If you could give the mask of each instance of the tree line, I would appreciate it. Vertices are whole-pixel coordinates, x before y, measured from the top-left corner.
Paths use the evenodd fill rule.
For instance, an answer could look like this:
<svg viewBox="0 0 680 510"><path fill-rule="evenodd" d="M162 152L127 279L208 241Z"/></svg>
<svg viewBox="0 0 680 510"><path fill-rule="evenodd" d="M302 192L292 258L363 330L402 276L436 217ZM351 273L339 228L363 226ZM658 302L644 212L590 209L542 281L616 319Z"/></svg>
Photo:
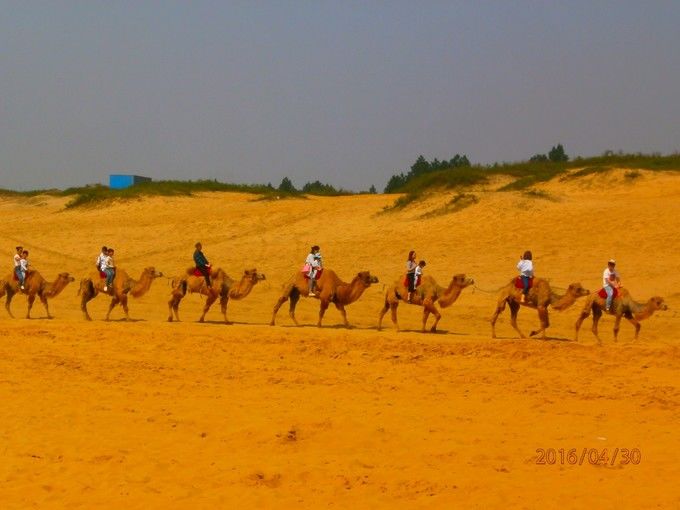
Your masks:
<svg viewBox="0 0 680 510"><path fill-rule="evenodd" d="M441 160L435 158L429 162L423 155L419 155L415 162L406 173L402 172L394 175L390 178L384 189L383 193L392 193L401 191L412 181L423 175L438 171L469 167L473 165L465 154L455 154L452 158ZM332 185L323 183L318 180L306 183L300 190L296 188L290 178L284 177L278 187L274 188L270 183L268 187L285 194L301 194L326 195L331 196L335 195L352 194L352 192L341 189L337 189ZM546 154L535 154L528 160L532 162L567 162L569 158L562 144L557 144ZM378 193L373 184L368 190L359 193Z"/></svg>

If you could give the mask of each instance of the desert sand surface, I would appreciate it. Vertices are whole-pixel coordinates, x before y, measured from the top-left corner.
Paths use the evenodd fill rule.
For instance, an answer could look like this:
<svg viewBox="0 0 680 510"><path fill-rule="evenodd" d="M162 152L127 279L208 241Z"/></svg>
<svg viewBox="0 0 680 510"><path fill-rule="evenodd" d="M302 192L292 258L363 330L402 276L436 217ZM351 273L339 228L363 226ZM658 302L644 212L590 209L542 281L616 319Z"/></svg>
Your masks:
<svg viewBox="0 0 680 510"><path fill-rule="evenodd" d="M66 270L77 279L50 303L51 321L38 301L27 321L25 295L12 301L13 319L0 307L0 504L1 508L585 508L680 508L680 240L680 175L644 172L633 182L620 171L542 185L540 196L498 191L496 183L470 190L480 201L456 213L427 215L446 204L456 192L436 194L399 212L381 213L396 197L382 195L266 200L244 194L212 193L192 197L150 198L65 211L62 197L0 198L0 242L9 274L15 244L28 248L33 266L49 280ZM623 282L638 302L662 295L670 308L643 321L639 341L633 342L633 328L624 319L617 344L613 341L611 316L599 323L604 346L598 346L586 319L577 344L573 328L584 301L562 312L551 311L547 340L518 339L506 311L497 322L498 339L492 339L488 320L496 305L496 291L513 277L520 253L532 249L536 272L560 289L575 281L593 291L599 289L607 258L616 257ZM300 267L312 244L320 244L325 263L347 281L358 271L369 270L381 280L346 310L353 329L344 329L338 311L329 307L322 328L317 328L318 300L303 297L296 310L302 327L294 327L284 304L272 328L270 314L285 281ZM465 273L476 280L442 316L438 334L420 333L421 307L399 306L400 334L386 315L382 332L375 329L386 286L400 277L409 248L427 261L426 273L445 286L455 273ZM190 265L194 242L201 240L209 260L235 278L252 266L267 275L245 299L228 303L229 326L222 323L218 304L198 323L204 298L189 294L180 305L181 322L167 322L170 279ZM77 282L89 273L102 243L115 247L117 264L135 277L148 265L165 273L141 299L130 299L130 322L117 307L105 323L108 299L101 294L88 305L93 322L82 320ZM609 452L608 461L560 459L560 450ZM525 333L539 325L535 310L521 308L518 323ZM621 463L622 449L640 451L638 462ZM540 464L540 449L555 451L555 463Z"/></svg>

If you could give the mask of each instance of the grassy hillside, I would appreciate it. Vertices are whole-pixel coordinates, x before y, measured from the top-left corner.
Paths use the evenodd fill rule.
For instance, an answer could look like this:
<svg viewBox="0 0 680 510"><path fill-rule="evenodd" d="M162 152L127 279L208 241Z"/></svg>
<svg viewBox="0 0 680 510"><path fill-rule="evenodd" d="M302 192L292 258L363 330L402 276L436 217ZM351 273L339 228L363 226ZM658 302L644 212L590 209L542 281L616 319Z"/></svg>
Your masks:
<svg viewBox="0 0 680 510"><path fill-rule="evenodd" d="M196 193L207 192L236 192L257 195L263 199L302 196L300 192L284 192L267 185L253 184L236 184L224 183L212 180L184 181L173 181L169 180L143 183L124 189L114 189L101 185L92 185L81 187L68 188L64 190L34 190L22 192L0 189L0 196L13 197L23 196L28 197L39 195L60 196L70 197L70 201L66 205L67 209L82 206L94 205L105 201L128 200L154 196L190 196Z"/></svg>
<svg viewBox="0 0 680 510"><path fill-rule="evenodd" d="M503 176L512 178L511 182L502 186L498 191L506 191L529 190L533 185L557 178L567 180L597 173L603 173L615 168L631 169L626 176L632 180L638 176L637 170L666 171L680 171L680 153L666 156L637 154L625 154L623 155L611 155L589 158L578 158L568 162L539 161L533 162L499 163L488 166L477 165L440 170L427 173L413 179L396 191L402 194L388 210L401 208L422 198L430 191L463 188L488 182L494 177Z"/></svg>

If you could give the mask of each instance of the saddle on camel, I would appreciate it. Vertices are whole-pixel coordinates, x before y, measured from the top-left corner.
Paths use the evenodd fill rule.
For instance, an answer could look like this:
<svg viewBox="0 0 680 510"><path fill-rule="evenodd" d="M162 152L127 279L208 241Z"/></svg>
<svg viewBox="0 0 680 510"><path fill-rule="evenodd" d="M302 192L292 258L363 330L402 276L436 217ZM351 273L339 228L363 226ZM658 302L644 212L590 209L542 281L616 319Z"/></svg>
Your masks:
<svg viewBox="0 0 680 510"><path fill-rule="evenodd" d="M421 285L421 282L422 276L417 274L415 282L415 286L416 288ZM407 275L405 275L404 278L403 282L403 286L407 288L408 290L409 284L409 279Z"/></svg>
<svg viewBox="0 0 680 510"><path fill-rule="evenodd" d="M319 294L317 293L318 283L323 273L323 268L314 269L306 263L302 268L301 273L303 274L304 280L309 290L307 297L311 297L318 298ZM309 276L313 273L313 277Z"/></svg>
<svg viewBox="0 0 680 510"><path fill-rule="evenodd" d="M603 286L598 292L598 296L604 299L608 298L607 297L607 294L605 289ZM620 296L621 293L619 287L613 287L613 299L615 299Z"/></svg>
<svg viewBox="0 0 680 510"><path fill-rule="evenodd" d="M310 278L309 274L310 272L306 265L305 265L302 270L305 280L309 280ZM320 279L323 272L323 268L316 270L314 277L315 281Z"/></svg>
<svg viewBox="0 0 680 510"><path fill-rule="evenodd" d="M192 267L187 270L187 272L190 276L203 277L204 273L197 267ZM206 271L209 277L212 273L212 267L210 266L206 266Z"/></svg>
<svg viewBox="0 0 680 510"><path fill-rule="evenodd" d="M516 276L514 284L515 288L523 290L524 288L523 282L521 276ZM530 277L528 280L528 287L530 290L533 286L534 277Z"/></svg>

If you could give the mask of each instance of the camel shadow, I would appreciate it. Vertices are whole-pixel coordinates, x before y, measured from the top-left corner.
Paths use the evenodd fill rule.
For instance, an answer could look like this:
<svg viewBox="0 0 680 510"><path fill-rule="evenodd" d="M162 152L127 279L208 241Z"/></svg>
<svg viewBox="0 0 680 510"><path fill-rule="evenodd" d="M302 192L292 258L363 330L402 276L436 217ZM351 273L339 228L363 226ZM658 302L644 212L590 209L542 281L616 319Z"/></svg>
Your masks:
<svg viewBox="0 0 680 510"><path fill-rule="evenodd" d="M341 324L331 325L323 325L320 327L315 324L302 324L298 325L290 324L284 324L280 325L275 325L282 328L299 329L303 328L326 329L346 329L344 330L353 329L362 329L351 325L347 327Z"/></svg>
<svg viewBox="0 0 680 510"><path fill-rule="evenodd" d="M104 320L103 322L127 323L129 323L147 322L146 319L120 318L118 319L109 319L108 321Z"/></svg>
<svg viewBox="0 0 680 510"><path fill-rule="evenodd" d="M400 329L398 333L410 333L426 335L450 335L464 337L470 336L468 334L459 332L452 331L444 329L438 329L433 332L428 329L424 331L421 329ZM388 328L384 328L379 331L390 331ZM396 332L393 328L391 331ZM376 329L375 327L370 329Z"/></svg>
<svg viewBox="0 0 680 510"><path fill-rule="evenodd" d="M269 326L269 322L255 322L235 321L231 321L230 324L233 325L237 325L256 326Z"/></svg>
<svg viewBox="0 0 680 510"><path fill-rule="evenodd" d="M302 324L298 325L290 324L284 324L280 325L276 325L277 327L295 329L306 328L310 328L326 330L350 330L365 331L374 330L377 328L374 326L357 326L353 325L345 326L344 324L324 325L320 327L315 324Z"/></svg>
<svg viewBox="0 0 680 510"><path fill-rule="evenodd" d="M226 323L222 320L205 320L202 322L198 321L193 321L194 324L200 324L221 325L226 326L237 325L258 326L262 326L269 325L269 323L259 322L230 321ZM172 321L175 322L182 322L180 321Z"/></svg>
<svg viewBox="0 0 680 510"><path fill-rule="evenodd" d="M573 342L573 339L569 338L561 337L551 337L549 336L545 338L537 337L529 337L529 339L541 341L560 342Z"/></svg>
<svg viewBox="0 0 680 510"><path fill-rule="evenodd" d="M570 338L558 337L549 337L544 338L538 337L533 337L529 336L525 338L514 337L504 336L497 336L496 338L492 338L492 340L500 340L521 341L523 342L528 341L532 341L563 342L574 342L574 340Z"/></svg>

